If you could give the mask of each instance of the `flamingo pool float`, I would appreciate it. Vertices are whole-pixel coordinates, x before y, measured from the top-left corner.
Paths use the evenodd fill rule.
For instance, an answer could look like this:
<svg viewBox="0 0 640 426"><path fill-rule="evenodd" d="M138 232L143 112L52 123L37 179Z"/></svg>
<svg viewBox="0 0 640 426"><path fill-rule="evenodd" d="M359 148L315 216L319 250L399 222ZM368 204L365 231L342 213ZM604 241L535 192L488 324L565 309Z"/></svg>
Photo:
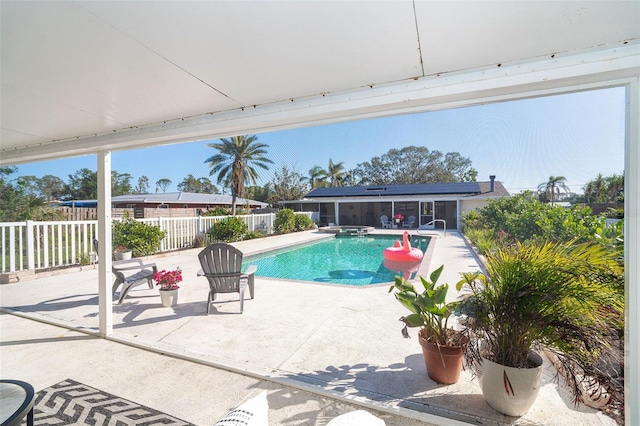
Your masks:
<svg viewBox="0 0 640 426"><path fill-rule="evenodd" d="M386 248L383 252L383 257L387 260L398 262L419 262L423 256L423 252L418 248L412 248L409 239L409 234L406 230L403 235L403 244L396 242L393 247Z"/></svg>

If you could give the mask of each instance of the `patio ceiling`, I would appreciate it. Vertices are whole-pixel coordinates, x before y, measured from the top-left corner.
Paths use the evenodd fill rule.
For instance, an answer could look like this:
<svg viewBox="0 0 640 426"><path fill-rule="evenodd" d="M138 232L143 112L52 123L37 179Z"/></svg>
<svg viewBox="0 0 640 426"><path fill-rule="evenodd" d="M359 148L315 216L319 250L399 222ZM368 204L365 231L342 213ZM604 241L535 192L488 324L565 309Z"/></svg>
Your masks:
<svg viewBox="0 0 640 426"><path fill-rule="evenodd" d="M353 119L368 116L459 106L532 94L537 90L640 75L640 3L636 1L498 2L398 1L390 2L283 2L279 1L233 2L165 2L1 1L1 108L0 164L11 164L92 153L102 149L114 150Z"/></svg>

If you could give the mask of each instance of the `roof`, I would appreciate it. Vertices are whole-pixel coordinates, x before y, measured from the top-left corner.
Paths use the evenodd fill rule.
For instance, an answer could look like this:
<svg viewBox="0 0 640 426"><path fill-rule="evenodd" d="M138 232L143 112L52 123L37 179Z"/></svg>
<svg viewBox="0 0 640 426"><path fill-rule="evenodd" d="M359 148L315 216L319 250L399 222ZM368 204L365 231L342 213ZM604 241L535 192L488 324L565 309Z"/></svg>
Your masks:
<svg viewBox="0 0 640 426"><path fill-rule="evenodd" d="M190 204L231 205L232 199L232 195L180 192L172 193L140 194L134 194L115 196L111 198L112 203L143 203L184 204ZM57 204L63 206L88 207L97 207L97 200L71 200L58 203ZM251 205L257 205L265 208L268 204L263 202L248 199L238 198L235 205L243 205L247 203Z"/></svg>
<svg viewBox="0 0 640 426"><path fill-rule="evenodd" d="M0 1L1 104L0 165L96 153L101 150L118 150L230 136L401 113L419 112L513 99L592 88L639 74L640 4L637 0L625 1L489 2L412 1L374 2L285 2L273 0L256 2L186 1L175 2L58 0L54 2L26 1Z"/></svg>
<svg viewBox="0 0 640 426"><path fill-rule="evenodd" d="M326 198L381 197L414 196L435 195L442 196L444 195L466 197L483 195L500 196L510 196L504 187L501 182L496 181L494 193L490 191L491 182L468 182L446 183L413 184L399 185L356 186L348 187L339 187L317 188L306 194L305 198Z"/></svg>
<svg viewBox="0 0 640 426"><path fill-rule="evenodd" d="M115 196L111 199L112 203L153 203L176 204L221 204L232 205L232 195L218 194L192 193L186 192L173 192L171 193L141 194L135 194ZM243 205L247 203L251 205L258 205L265 208L268 204L263 202L248 199L238 198L235 205Z"/></svg>

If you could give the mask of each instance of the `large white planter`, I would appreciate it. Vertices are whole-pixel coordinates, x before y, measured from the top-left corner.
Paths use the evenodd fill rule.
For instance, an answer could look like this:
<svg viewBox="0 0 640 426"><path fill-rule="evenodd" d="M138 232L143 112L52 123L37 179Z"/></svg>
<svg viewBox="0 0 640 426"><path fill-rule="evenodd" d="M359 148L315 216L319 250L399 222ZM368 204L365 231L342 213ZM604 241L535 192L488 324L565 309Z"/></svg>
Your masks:
<svg viewBox="0 0 640 426"><path fill-rule="evenodd" d="M507 367L488 360L484 358L477 372L478 380L485 399L490 406L500 413L511 416L521 416L526 413L536 400L540 388L543 359L536 352L531 352L528 357L537 368L519 368Z"/></svg>
<svg viewBox="0 0 640 426"><path fill-rule="evenodd" d="M171 290L160 290L161 304L165 307L170 307L176 305L178 302L178 289L175 289Z"/></svg>

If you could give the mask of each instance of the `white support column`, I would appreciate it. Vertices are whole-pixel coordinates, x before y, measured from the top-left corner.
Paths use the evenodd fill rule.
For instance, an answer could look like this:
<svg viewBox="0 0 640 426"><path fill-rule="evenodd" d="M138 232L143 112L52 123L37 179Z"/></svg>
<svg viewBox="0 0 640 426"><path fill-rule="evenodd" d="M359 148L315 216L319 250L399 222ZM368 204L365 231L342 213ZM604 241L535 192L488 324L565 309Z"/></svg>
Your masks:
<svg viewBox="0 0 640 426"><path fill-rule="evenodd" d="M98 215L98 231L99 275L98 279L99 287L99 332L101 336L111 336L113 331L112 316L112 295L111 291L112 271L112 262L111 255L112 251L111 210L111 152L107 151L99 151L97 155Z"/></svg>
<svg viewBox="0 0 640 426"><path fill-rule="evenodd" d="M640 256L639 244L640 234L639 214L640 210L640 126L639 122L640 112L640 78L636 78L627 86L625 164L625 236L624 240L625 248L625 325L625 424L632 425L640 425L640 318L638 311L640 304L640 293L638 287Z"/></svg>
<svg viewBox="0 0 640 426"><path fill-rule="evenodd" d="M335 224L339 226L340 225L339 216L339 203L340 202L336 201L334 203L334 210L335 220Z"/></svg>

